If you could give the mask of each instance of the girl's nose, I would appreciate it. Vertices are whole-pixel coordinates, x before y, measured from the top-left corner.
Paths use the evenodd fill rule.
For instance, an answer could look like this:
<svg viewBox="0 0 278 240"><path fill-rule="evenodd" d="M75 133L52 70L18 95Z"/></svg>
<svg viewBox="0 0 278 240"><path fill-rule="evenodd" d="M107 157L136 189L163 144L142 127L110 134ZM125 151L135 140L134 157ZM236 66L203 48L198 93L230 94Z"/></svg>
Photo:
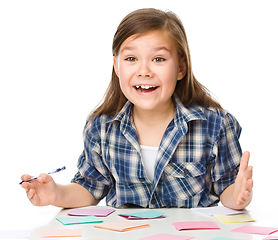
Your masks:
<svg viewBox="0 0 278 240"><path fill-rule="evenodd" d="M141 65L140 63L137 75L139 77L143 77L148 78L152 77L152 73L147 63L143 62L141 62Z"/></svg>

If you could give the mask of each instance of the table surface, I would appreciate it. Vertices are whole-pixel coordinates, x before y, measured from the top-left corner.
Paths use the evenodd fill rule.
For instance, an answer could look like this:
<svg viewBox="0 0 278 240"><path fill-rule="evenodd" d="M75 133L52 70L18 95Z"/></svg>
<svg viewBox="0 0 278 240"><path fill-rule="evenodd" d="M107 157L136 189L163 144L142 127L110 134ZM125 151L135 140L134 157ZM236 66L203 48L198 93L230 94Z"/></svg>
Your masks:
<svg viewBox="0 0 278 240"><path fill-rule="evenodd" d="M136 240L141 238L163 233L195 237L196 240L209 240L215 237L226 237L238 239L262 239L267 236L235 233L230 232L231 230L244 225L252 225L272 227L278 227L278 210L269 209L258 207L247 208L250 216L256 219L256 222L250 223L246 223L224 224L216 220L211 216L196 212L189 209L179 208L171 208L155 209L164 212L165 218L160 219L140 220L124 220L127 221L134 221L142 223L147 223L152 227L123 232L119 232L95 228L93 224L64 225L57 221L55 217L66 217L71 209L61 209L53 207L44 207L40 209L39 215L37 212L33 221L37 223L32 229L32 234L30 239L36 240L40 238L41 231L44 229L83 229L82 237L56 238L50 238L54 240L55 239L88 240L94 238L100 238L106 240ZM217 222L221 230L201 230L179 231L171 224L178 221L213 221ZM131 213L148 210L149 209L134 208L132 209L115 209L115 212L106 217L99 218L105 222L109 222L123 220L123 218L118 216L118 214ZM90 206L89 208L111 208L104 206ZM275 234L271 234L278 236L278 232ZM33 207L34 209L38 209L37 207Z"/></svg>

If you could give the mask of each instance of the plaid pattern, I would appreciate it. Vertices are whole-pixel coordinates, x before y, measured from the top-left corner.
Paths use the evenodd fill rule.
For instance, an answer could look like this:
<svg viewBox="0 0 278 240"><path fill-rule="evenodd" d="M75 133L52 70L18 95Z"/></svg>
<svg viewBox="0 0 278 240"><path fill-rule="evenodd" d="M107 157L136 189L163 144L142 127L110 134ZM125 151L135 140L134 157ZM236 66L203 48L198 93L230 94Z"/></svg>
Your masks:
<svg viewBox="0 0 278 240"><path fill-rule="evenodd" d="M138 137L131 114L133 104L127 102L121 111L114 117L103 115L93 120L92 124L84 134L84 150L78 161L78 171L72 181L82 185L97 199L105 198L108 206L118 207L137 206L153 208L170 207L186 207L186 208L211 206L219 202L219 196L230 184L234 183L238 170L242 153L238 139L240 135L241 128L236 119L228 112L212 108L208 109L197 106L185 107L176 96L175 101L176 114L174 118L167 128L162 139L158 152L155 169L154 182L149 180L142 164Z"/></svg>

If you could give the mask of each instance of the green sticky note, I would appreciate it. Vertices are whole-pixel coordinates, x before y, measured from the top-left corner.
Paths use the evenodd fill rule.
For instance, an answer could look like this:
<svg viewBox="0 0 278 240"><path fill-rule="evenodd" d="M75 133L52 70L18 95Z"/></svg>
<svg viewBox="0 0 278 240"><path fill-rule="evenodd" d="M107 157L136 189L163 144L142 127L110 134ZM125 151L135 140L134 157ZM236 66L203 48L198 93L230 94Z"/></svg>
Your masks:
<svg viewBox="0 0 278 240"><path fill-rule="evenodd" d="M63 217L55 218L64 225L83 224L98 223L102 223L103 221L98 218L94 216L85 216L83 217Z"/></svg>
<svg viewBox="0 0 278 240"><path fill-rule="evenodd" d="M129 216L138 218L147 219L156 218L161 217L164 213L165 212L161 212L154 210L150 210L146 211L143 211L134 213L126 214L121 214L119 215L125 216Z"/></svg>

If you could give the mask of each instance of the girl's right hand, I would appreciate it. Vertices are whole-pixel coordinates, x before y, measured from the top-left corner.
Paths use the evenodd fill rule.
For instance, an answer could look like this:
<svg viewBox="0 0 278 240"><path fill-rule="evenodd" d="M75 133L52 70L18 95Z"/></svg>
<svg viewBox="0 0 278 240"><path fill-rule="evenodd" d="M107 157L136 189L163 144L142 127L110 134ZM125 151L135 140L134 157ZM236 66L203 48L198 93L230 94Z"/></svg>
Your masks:
<svg viewBox="0 0 278 240"><path fill-rule="evenodd" d="M21 180L24 181L21 185L25 190L28 198L33 205L38 206L54 205L57 199L58 194L57 191L58 191L57 186L52 177L48 174L42 173L37 179L31 182L26 182L27 180L31 178L31 176L27 174L22 175Z"/></svg>

